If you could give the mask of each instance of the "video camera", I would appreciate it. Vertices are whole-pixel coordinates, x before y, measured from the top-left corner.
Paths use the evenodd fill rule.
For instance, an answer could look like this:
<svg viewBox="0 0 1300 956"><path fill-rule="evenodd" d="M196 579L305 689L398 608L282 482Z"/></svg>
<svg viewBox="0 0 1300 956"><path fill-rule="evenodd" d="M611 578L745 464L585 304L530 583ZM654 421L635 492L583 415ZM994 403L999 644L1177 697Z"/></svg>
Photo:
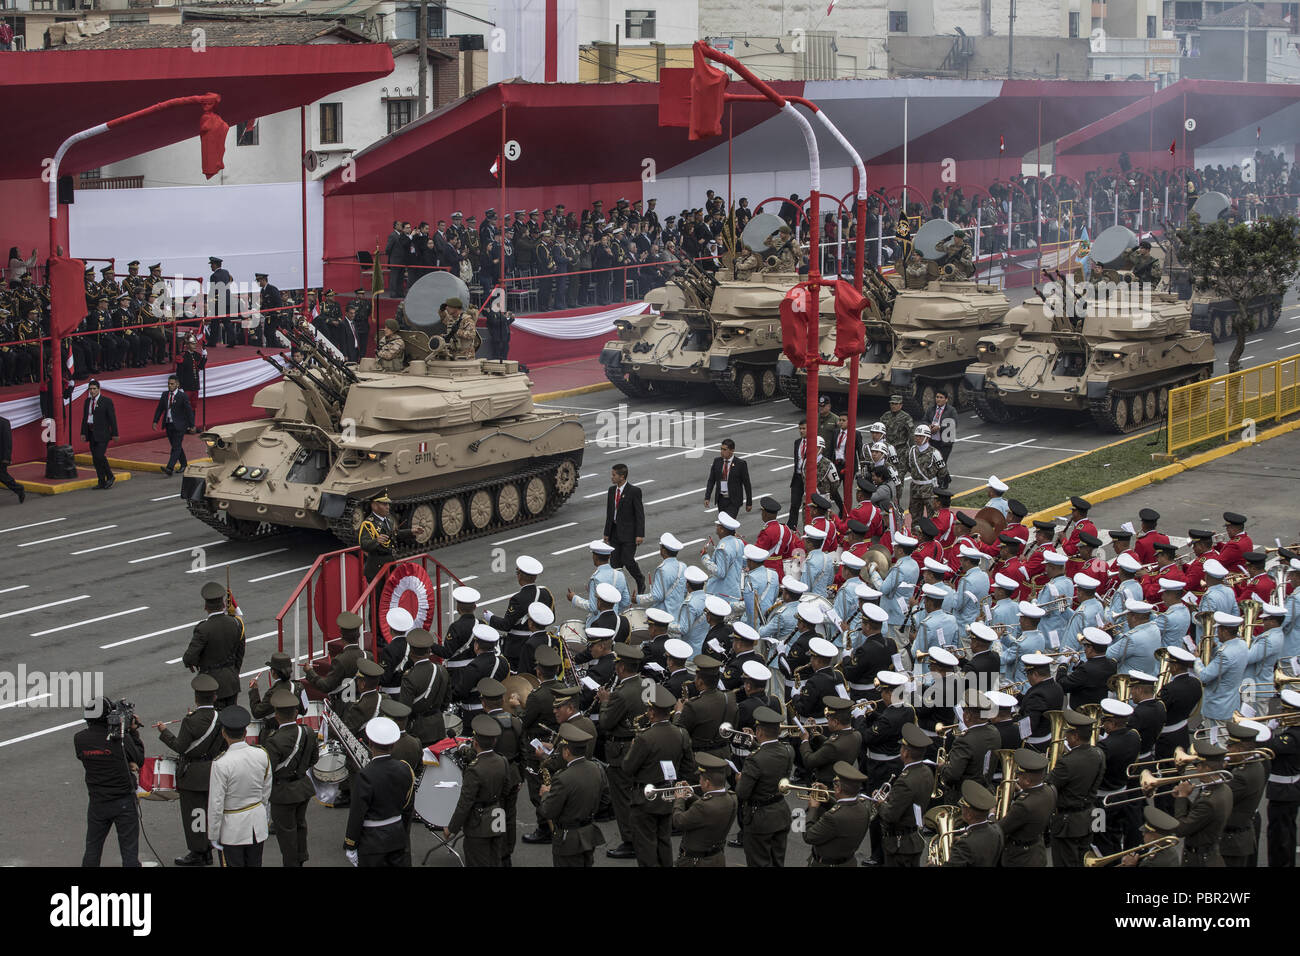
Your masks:
<svg viewBox="0 0 1300 956"><path fill-rule="evenodd" d="M104 699L108 706L106 717L108 729L108 738L122 740L135 727L137 722L133 703L125 699L121 699L115 702Z"/></svg>

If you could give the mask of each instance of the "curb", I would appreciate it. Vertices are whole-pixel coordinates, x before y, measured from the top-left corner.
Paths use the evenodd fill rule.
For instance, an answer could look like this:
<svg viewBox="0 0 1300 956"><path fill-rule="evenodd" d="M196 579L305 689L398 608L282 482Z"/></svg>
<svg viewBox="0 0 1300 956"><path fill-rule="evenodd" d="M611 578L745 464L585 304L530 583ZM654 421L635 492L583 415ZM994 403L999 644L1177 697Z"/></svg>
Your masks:
<svg viewBox="0 0 1300 956"><path fill-rule="evenodd" d="M1171 478L1180 473L1247 449L1258 443L1287 434L1300 428L1300 419L1276 426L1260 433L1253 442L1237 442L1194 455L1185 460L1172 463L1123 481L1083 495L1089 501L1094 504L1121 496L1142 487ZM1027 516L1025 522L1036 520L1048 520L1070 512L1072 506L1066 501L1055 506Z"/></svg>
<svg viewBox="0 0 1300 956"><path fill-rule="evenodd" d="M23 479L17 479L19 484L28 492L48 496L92 488L96 486L98 482L97 478L91 477L87 478L55 483ZM114 470L114 478L118 481L128 481L132 476L129 471L120 471Z"/></svg>
<svg viewBox="0 0 1300 956"><path fill-rule="evenodd" d="M600 382L568 389L533 395L534 402L547 401L601 391L614 388L613 384L608 382Z"/></svg>
<svg viewBox="0 0 1300 956"><path fill-rule="evenodd" d="M1144 437L1159 429L1149 429L1142 432L1131 434L1123 438L1042 466L1001 479L1009 484L1014 481L1087 456L1103 450L1121 445ZM954 499L979 492L988 486L980 485L954 495Z"/></svg>
<svg viewBox="0 0 1300 956"><path fill-rule="evenodd" d="M155 472L160 473L165 466L166 462L148 461L127 459L110 456L106 459L112 467L147 472ZM76 463L84 465L89 465L93 464L91 455L87 453L80 453L75 456ZM211 462L210 457L190 459L189 463Z"/></svg>

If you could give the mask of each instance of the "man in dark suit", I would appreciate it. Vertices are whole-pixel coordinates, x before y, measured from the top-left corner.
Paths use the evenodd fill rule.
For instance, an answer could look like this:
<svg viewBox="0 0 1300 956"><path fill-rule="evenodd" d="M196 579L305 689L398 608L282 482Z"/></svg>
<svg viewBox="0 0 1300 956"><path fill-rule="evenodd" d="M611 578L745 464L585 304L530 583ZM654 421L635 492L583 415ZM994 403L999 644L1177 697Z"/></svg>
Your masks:
<svg viewBox="0 0 1300 956"><path fill-rule="evenodd" d="M949 402L949 395L944 389L940 388L935 390L935 402L926 409L919 423L928 425L931 430L931 442L947 463L952 447L956 440L957 423L955 411Z"/></svg>
<svg viewBox="0 0 1300 956"><path fill-rule="evenodd" d="M177 462L183 472L188 463L183 446L183 437L194 430L193 410L185 393L179 389L179 377L174 374L168 377L167 390L161 395L156 408L152 426L156 431L161 421L170 444L170 456L162 472L169 477L173 475Z"/></svg>
<svg viewBox="0 0 1300 956"><path fill-rule="evenodd" d="M6 418L0 415L0 484L12 491L18 496L20 504L25 501L25 489L7 472L12 460L12 435L11 422Z"/></svg>
<svg viewBox="0 0 1300 956"><path fill-rule="evenodd" d="M257 333L261 345L278 345L275 335L276 330L282 326L286 327L292 323L292 316L283 310L284 303L283 296L279 289L269 282L268 274L255 272L255 281L259 288L258 307L262 321Z"/></svg>
<svg viewBox="0 0 1300 956"><path fill-rule="evenodd" d="M645 531L645 518L641 490L628 482L628 467L620 463L611 468L611 486L607 495L606 519L603 540L615 549L610 557L610 565L615 568L625 568L634 580L638 593L644 589L644 577L636 562L635 548L643 542Z"/></svg>
<svg viewBox="0 0 1300 956"><path fill-rule="evenodd" d="M404 249L399 254L404 238L401 220L393 220L393 229L387 240L384 253L384 259L389 264L388 275L387 292L392 295L400 295L400 287L405 270L399 267L400 260L404 258Z"/></svg>
<svg viewBox="0 0 1300 956"><path fill-rule="evenodd" d="M805 473L807 449L806 433L807 429L805 421L800 421L798 426L799 438L794 441L792 451L794 466L791 475L791 503L787 523L790 528L797 530L802 528L803 524L801 519L803 502L805 493Z"/></svg>
<svg viewBox="0 0 1300 956"><path fill-rule="evenodd" d="M712 500L716 486L716 503L719 510L736 517L743 502L746 511L752 510L752 492L747 463L735 456L735 441L727 437L721 442L720 455L713 460L707 482L705 501L706 508Z"/></svg>
<svg viewBox="0 0 1300 956"><path fill-rule="evenodd" d="M843 481L847 483L852 482L852 476L845 474L849 445L848 418L847 414L842 413L837 416L837 427L832 448L832 455L834 463ZM854 434L854 447L853 460L855 472L867 459L863 430L859 427L855 427Z"/></svg>
<svg viewBox="0 0 1300 956"><path fill-rule="evenodd" d="M87 396L83 408L83 419L81 427L81 435L89 444L98 480L97 489L110 488L116 481L106 456L109 441L118 439L118 426L112 400L106 396L101 395L98 380L89 381Z"/></svg>

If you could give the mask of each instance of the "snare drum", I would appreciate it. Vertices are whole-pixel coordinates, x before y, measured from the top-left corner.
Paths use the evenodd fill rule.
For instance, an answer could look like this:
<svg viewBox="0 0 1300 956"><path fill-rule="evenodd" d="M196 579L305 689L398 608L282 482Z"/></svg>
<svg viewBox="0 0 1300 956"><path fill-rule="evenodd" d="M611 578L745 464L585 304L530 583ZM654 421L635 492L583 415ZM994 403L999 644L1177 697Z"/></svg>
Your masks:
<svg viewBox="0 0 1300 956"><path fill-rule="evenodd" d="M264 721L257 719L252 719L248 725L245 736L245 741L252 746L258 746L260 742L260 738L264 725Z"/></svg>
<svg viewBox="0 0 1300 956"><path fill-rule="evenodd" d="M150 757L145 759L144 764L141 768L137 793L142 799L161 801L173 800L179 797L176 787L176 779L178 772L178 763L176 759L167 757Z"/></svg>
<svg viewBox="0 0 1300 956"><path fill-rule="evenodd" d="M348 775L345 752L342 744L337 741L330 741L321 748L316 762L312 769L313 775L322 782L331 783L342 781Z"/></svg>
<svg viewBox="0 0 1300 956"><path fill-rule="evenodd" d="M585 651L587 647L585 619L571 619L563 622L558 626L556 633L565 643L571 656Z"/></svg>
<svg viewBox="0 0 1300 956"><path fill-rule="evenodd" d="M639 630L647 630L649 622L646 609L636 605L632 605L622 612L622 617L628 621L631 631L635 632Z"/></svg>
<svg viewBox="0 0 1300 956"><path fill-rule="evenodd" d="M325 700L312 700L307 702L305 712L300 718L299 722L313 731L317 734L318 739L323 739Z"/></svg>

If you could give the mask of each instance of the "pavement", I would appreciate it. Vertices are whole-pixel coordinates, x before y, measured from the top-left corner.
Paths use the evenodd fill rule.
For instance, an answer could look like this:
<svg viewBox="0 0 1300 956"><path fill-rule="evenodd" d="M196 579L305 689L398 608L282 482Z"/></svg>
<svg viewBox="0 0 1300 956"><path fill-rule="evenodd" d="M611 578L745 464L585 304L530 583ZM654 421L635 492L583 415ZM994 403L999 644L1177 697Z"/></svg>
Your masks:
<svg viewBox="0 0 1300 956"><path fill-rule="evenodd" d="M5 654L4 676L74 672L100 678L104 694L133 701L145 725L181 717L190 701L189 674L179 661L202 610L198 589L207 580L229 581L248 622L244 681L258 675L275 646L275 615L314 558L340 546L328 533L300 532L253 542L228 542L189 515L178 498L179 479L139 469L112 489L48 497L31 495L24 506L0 490L0 546L9 556L0 579L0 644ZM684 556L693 562L713 529L714 513L702 500L708 468L721 438L731 437L750 464L755 499L768 492L787 504L792 450L800 413L786 400L739 408L700 394L677 402L628 403L619 392L606 390L545 402L578 415L589 436L581 483L571 499L548 521L439 550L437 558L483 593L483 607L499 611L514 591L513 559L526 552L546 564L542 580L557 594L560 621L581 616L564 601L566 588L584 589L592 569L586 542L601 536L609 465L624 461L643 490L649 526L637 559L647 575L656 563L658 534L670 530L687 544ZM0 777L0 806L6 807L6 839L0 847L1 865L77 865L86 823L83 774L72 753L71 737L82 725L79 708L55 707L51 688L32 687L20 697L0 699L0 757L17 770ZM1153 502L1173 532L1196 526L1218 527L1222 509L1243 509L1264 532L1255 538L1292 540L1295 467L1284 446L1265 445L1097 508L1094 517L1103 528L1135 515L1138 508ZM1112 441L1085 423L1043 418L1003 428L990 427L967 414L958 419L959 439L951 457L955 492L979 485L991 472L1006 478ZM308 811L313 865L341 865L345 812L314 805ZM145 832L158 857L168 863L184 849L177 805L144 803ZM1259 346L1273 357L1300 348L1300 310L1292 307ZM549 849L519 846L515 858L519 864L550 865ZM412 831L417 862L435 841L419 826ZM806 849L795 832L786 863L806 863ZM742 538L758 533L757 510L742 514ZM149 755L166 755L152 729L143 733ZM531 829L533 813L525 798L520 804L520 827ZM637 434L652 423L671 426L664 435ZM455 863L445 851L438 851L429 865ZM116 866L116 850L110 840L105 862ZM741 851L727 850L730 864L742 864ZM616 841L614 824L603 824L608 840ZM271 847L266 862L278 864L278 851ZM635 865L607 860L601 853L599 865Z"/></svg>

